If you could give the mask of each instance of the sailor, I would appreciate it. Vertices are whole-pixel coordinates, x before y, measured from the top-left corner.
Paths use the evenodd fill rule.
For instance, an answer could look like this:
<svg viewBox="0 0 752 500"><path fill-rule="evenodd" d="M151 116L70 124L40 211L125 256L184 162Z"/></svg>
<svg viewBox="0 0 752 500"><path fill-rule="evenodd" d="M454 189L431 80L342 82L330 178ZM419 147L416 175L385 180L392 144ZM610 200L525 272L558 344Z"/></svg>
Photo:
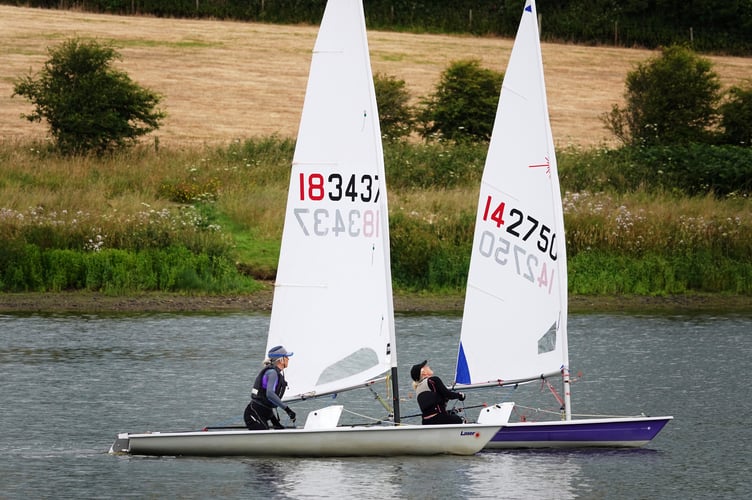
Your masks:
<svg viewBox="0 0 752 500"><path fill-rule="evenodd" d="M411 376L413 380L413 386L416 392L416 398L422 413L422 424L427 425L464 423L463 419L455 413L449 413L446 408L447 400L456 399L464 402L465 398L464 393L449 390L438 376L435 376L427 361L411 366Z"/></svg>
<svg viewBox="0 0 752 500"><path fill-rule="evenodd" d="M244 418L246 426L249 430L265 430L270 428L270 424L275 429L284 429L276 413L275 408L282 408L294 424L296 417L295 412L282 401L287 385L283 370L289 365L289 357L293 355L280 345L270 349L261 369L256 378L253 385L251 399L244 412Z"/></svg>

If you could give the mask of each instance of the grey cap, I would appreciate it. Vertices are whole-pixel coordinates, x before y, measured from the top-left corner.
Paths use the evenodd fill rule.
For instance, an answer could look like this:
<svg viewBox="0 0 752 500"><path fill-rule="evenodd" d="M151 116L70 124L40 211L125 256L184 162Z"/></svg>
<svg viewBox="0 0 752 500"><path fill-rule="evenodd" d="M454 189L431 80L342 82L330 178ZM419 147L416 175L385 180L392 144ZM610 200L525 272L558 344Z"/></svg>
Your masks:
<svg viewBox="0 0 752 500"><path fill-rule="evenodd" d="M293 352L288 352L283 346L279 345L274 347L270 349L268 353L268 357L272 359L284 357L289 357L293 355Z"/></svg>

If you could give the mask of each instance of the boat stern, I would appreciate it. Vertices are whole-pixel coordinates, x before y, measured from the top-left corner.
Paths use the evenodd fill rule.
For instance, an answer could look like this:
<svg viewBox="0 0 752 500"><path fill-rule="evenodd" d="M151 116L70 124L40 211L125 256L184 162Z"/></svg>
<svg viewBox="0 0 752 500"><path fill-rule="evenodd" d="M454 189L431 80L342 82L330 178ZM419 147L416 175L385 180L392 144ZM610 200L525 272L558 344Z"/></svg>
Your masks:
<svg viewBox="0 0 752 500"><path fill-rule="evenodd" d="M130 441L128 433L119 433L116 438L109 451L110 454L129 453L130 451Z"/></svg>
<svg viewBox="0 0 752 500"><path fill-rule="evenodd" d="M515 406L515 402L503 402L505 403L500 403L489 406L482 409L478 417L477 422L483 424L494 424L503 425L508 423Z"/></svg>

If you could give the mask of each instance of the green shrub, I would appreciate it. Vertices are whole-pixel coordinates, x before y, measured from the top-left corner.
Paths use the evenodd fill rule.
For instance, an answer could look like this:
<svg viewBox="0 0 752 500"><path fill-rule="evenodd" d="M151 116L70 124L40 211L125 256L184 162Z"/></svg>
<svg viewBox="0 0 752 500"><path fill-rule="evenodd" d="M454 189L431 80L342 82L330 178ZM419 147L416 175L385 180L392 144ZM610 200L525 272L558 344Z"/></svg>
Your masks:
<svg viewBox="0 0 752 500"><path fill-rule="evenodd" d="M720 106L722 134L720 139L723 143L741 146L752 147L752 83L748 82L746 86L734 86L728 92L728 100Z"/></svg>
<svg viewBox="0 0 752 500"><path fill-rule="evenodd" d="M399 80L392 76L378 73L373 76L382 137L386 140L399 140L412 134L414 121L412 109L409 105L410 95L406 88L404 80Z"/></svg>
<svg viewBox="0 0 752 500"><path fill-rule="evenodd" d="M79 39L71 39L48 51L50 57L35 79L31 74L21 78L15 82L13 95L25 97L34 105L34 112L25 116L30 122L46 120L59 150L67 154L101 153L133 143L137 138L158 128L165 114L154 107L160 102L160 96L136 84L123 72L115 70L111 65L112 60L121 57L112 47L101 45L95 41L83 41Z"/></svg>
<svg viewBox="0 0 752 500"><path fill-rule="evenodd" d="M716 107L720 98L720 82L718 76L712 69L712 64L708 59L702 58L686 47L675 45L662 50L661 55L638 65L637 69L628 74L626 79L625 108L614 105L611 111L601 117L607 128L625 144L638 146L671 145L713 141L710 128L715 124L717 117Z"/></svg>
<svg viewBox="0 0 752 500"><path fill-rule="evenodd" d="M422 137L429 139L445 139L457 142L466 141L489 141L491 136L504 73L482 68L479 60L463 60L452 63L442 74L434 94L422 100L417 119Z"/></svg>

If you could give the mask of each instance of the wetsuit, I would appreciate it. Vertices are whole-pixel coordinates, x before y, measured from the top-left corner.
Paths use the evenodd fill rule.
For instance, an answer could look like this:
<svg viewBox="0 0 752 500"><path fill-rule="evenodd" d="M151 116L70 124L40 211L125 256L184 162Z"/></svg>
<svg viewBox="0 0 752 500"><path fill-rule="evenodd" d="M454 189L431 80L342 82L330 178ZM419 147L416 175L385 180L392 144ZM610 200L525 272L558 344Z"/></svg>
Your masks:
<svg viewBox="0 0 752 500"><path fill-rule="evenodd" d="M422 424L426 425L463 423L463 419L458 415L448 413L446 407L447 400L462 398L459 392L450 391L438 376L431 376L420 381L416 388L417 401L422 413Z"/></svg>
<svg viewBox="0 0 752 500"><path fill-rule="evenodd" d="M262 369L257 376L253 386L251 400L245 409L244 416L246 427L251 430L258 430L269 429L270 421L274 429L284 429L274 411L275 406L286 410L287 405L281 401L287 386L283 373L273 364Z"/></svg>

